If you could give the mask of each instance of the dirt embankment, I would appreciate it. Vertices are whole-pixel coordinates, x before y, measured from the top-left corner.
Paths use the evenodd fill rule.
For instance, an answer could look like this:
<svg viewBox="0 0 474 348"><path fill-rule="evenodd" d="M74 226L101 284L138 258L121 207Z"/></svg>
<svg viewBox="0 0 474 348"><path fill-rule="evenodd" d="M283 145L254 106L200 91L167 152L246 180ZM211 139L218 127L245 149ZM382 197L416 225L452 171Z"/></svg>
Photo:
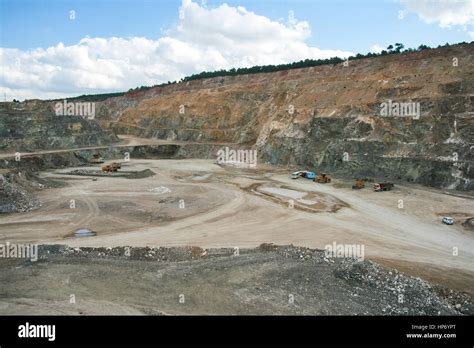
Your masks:
<svg viewBox="0 0 474 348"><path fill-rule="evenodd" d="M413 278L394 270L382 267L373 262L344 258L330 258L322 250L264 244L255 249L202 249L197 247L177 248L70 248L63 246L40 246L38 262L0 259L0 279L3 284L0 299L0 314L241 314L360 315L454 315L474 313L473 305L467 296L434 287L418 278Z"/></svg>

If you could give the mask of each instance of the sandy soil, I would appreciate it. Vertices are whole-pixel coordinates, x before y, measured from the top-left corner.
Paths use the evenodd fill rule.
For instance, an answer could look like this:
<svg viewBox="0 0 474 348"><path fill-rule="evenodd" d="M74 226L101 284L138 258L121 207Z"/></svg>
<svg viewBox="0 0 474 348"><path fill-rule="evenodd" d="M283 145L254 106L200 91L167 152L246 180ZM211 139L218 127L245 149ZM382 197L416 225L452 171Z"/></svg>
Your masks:
<svg viewBox="0 0 474 348"><path fill-rule="evenodd" d="M255 247L265 242L282 245L291 244L323 249L326 244L364 244L366 258L372 258L391 266L401 265L406 273L417 276L426 276L430 268L435 269L430 281L474 294L474 232L461 227L461 222L474 214L474 200L468 197L450 195L437 190L397 185L394 191L377 193L368 188L361 190L349 189L352 183L334 180L332 184L317 184L305 179L291 180L287 170L267 166L254 169L223 168L208 160L132 160L125 164L123 170L136 171L151 169L157 175L141 179L131 179L114 177L93 179L88 177L66 175L72 168L42 172L41 177L65 181L66 187L43 190L39 196L44 205L35 212L0 216L0 242L25 242L66 244L73 246L173 246L194 245L204 247ZM96 237L74 238L74 230L87 227L97 233ZM458 219L454 226L443 225L440 220L443 215L452 215ZM75 209L70 208L71 199L75 201ZM457 248L458 254L453 256L453 248ZM287 202L294 199L294 208Z"/></svg>

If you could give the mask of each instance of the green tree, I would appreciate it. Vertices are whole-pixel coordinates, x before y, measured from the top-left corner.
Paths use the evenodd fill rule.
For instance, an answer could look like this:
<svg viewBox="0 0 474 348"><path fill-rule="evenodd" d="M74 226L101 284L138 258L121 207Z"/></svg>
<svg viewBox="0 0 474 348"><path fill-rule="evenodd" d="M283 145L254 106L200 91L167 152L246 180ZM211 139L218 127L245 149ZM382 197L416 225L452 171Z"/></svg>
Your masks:
<svg viewBox="0 0 474 348"><path fill-rule="evenodd" d="M400 43L396 43L395 46L396 47L395 51L398 53L402 52L401 51L404 47L404 45Z"/></svg>

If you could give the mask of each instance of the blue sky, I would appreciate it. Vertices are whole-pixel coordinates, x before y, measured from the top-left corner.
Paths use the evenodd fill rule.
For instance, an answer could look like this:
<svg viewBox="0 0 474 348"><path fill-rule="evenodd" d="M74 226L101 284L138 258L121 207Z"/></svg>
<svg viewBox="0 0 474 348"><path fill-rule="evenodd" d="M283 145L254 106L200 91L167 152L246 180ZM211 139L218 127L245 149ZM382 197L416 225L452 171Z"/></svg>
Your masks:
<svg viewBox="0 0 474 348"><path fill-rule="evenodd" d="M392 43L401 42L407 47L417 47L422 43L430 46L474 40L472 0L398 0L365 0L360 1L338 0L208 0L204 2L199 0L0 0L0 46L2 50L1 63L10 67L4 70L0 82L0 90L25 97L38 96L58 96L64 93L95 93L127 89L135 84L144 85L172 80L200 71L260 64L274 64L307 58L320 58L367 52L383 48ZM259 39L254 42L249 38L249 27ZM180 10L187 15L180 19ZM41 75L41 71L47 71L48 75ZM71 10L76 18L71 19ZM110 38L119 38L119 43Z"/></svg>
<svg viewBox="0 0 474 348"><path fill-rule="evenodd" d="M178 10L181 0L1 0L1 25L2 35L0 47L27 49L52 46L60 42L67 44L74 44L84 37L106 37L117 36L122 37L141 36L154 39L162 35L162 31L176 23L179 15ZM423 43L431 46L473 40L459 28L441 28L435 23L427 24L420 20L416 14L406 11L399 2L386 0L359 1L301 0L232 0L228 1L208 0L207 7L213 7L225 3L234 6L242 6L256 13L275 20L288 17L288 12L293 9L296 19L310 22L313 34L308 40L309 44L322 48L350 50L356 52L367 52L375 42L385 46L394 42L402 42L408 47L416 47ZM73 9L76 15L75 20L69 20L69 13ZM403 20L398 18L399 11L405 11Z"/></svg>

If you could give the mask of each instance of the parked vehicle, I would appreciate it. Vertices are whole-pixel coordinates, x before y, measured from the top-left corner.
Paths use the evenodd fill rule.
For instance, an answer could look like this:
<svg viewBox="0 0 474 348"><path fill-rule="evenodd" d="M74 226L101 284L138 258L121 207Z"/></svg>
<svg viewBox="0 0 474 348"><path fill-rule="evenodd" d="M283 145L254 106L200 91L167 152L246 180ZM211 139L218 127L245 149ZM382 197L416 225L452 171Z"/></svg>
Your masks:
<svg viewBox="0 0 474 348"><path fill-rule="evenodd" d="M330 183L331 181L331 177L329 177L326 173L322 173L322 174L315 177L314 181L318 183Z"/></svg>
<svg viewBox="0 0 474 348"><path fill-rule="evenodd" d="M454 223L454 219L450 217L443 217L442 220L443 223L449 225L453 225Z"/></svg>
<svg viewBox="0 0 474 348"><path fill-rule="evenodd" d="M121 168L121 164L117 162L112 162L112 163L102 166L102 171L105 172L117 172L119 168L120 170Z"/></svg>
<svg viewBox="0 0 474 348"><path fill-rule="evenodd" d="M104 161L103 157L100 156L100 154L93 154L92 158L88 161L91 163L95 164L99 164L104 163Z"/></svg>
<svg viewBox="0 0 474 348"><path fill-rule="evenodd" d="M390 191L394 186L394 184L389 182L384 182L380 183L376 183L373 185L374 191L378 192L383 191Z"/></svg>
<svg viewBox="0 0 474 348"><path fill-rule="evenodd" d="M291 175L292 180L293 179L297 179L301 177L301 173L303 172L300 171L295 171L297 172L293 172Z"/></svg>
<svg viewBox="0 0 474 348"><path fill-rule="evenodd" d="M118 169L121 169L121 163L117 162L112 162L111 165Z"/></svg>
<svg viewBox="0 0 474 348"><path fill-rule="evenodd" d="M297 171L292 173L291 176L292 179L297 179L301 177L309 179L314 179L316 175L316 173L310 171L306 171L306 170L304 171Z"/></svg>
<svg viewBox="0 0 474 348"><path fill-rule="evenodd" d="M352 187L352 189L361 189L365 187L365 180L363 179L356 179L356 180L355 184Z"/></svg>

